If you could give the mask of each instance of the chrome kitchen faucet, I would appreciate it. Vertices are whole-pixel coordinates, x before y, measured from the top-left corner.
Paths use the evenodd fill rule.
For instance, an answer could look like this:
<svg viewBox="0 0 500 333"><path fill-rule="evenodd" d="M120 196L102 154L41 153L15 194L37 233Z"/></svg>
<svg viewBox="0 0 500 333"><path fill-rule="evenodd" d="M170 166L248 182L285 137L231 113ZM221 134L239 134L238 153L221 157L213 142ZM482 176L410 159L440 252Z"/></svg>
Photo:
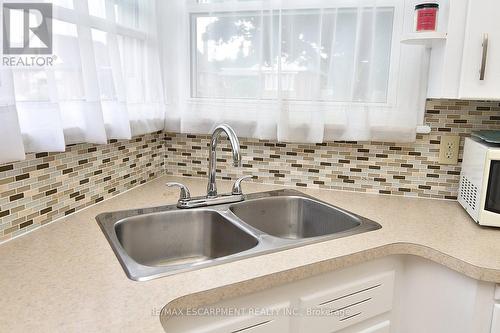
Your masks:
<svg viewBox="0 0 500 333"><path fill-rule="evenodd" d="M180 208L192 208L213 205L243 201L244 197L242 192L241 185L242 181L253 177L249 175L240 178L234 183L231 194L218 195L216 183L216 164L217 160L216 155L216 150L218 142L222 134L225 133L230 141L232 151L233 165L237 167L241 165L241 157L239 140L234 130L229 125L223 124L216 127L212 133L210 142L208 183L206 196L191 198L189 190L184 184L173 182L165 184L170 187L179 187L181 191L177 206Z"/></svg>
<svg viewBox="0 0 500 333"><path fill-rule="evenodd" d="M240 145L238 138L235 132L232 128L227 125L222 124L216 127L212 134L210 144L209 167L209 177L207 189L207 198L217 197L216 176L216 152L217 144L222 133L226 133L230 142L232 149L233 165L237 167L241 166L241 162Z"/></svg>

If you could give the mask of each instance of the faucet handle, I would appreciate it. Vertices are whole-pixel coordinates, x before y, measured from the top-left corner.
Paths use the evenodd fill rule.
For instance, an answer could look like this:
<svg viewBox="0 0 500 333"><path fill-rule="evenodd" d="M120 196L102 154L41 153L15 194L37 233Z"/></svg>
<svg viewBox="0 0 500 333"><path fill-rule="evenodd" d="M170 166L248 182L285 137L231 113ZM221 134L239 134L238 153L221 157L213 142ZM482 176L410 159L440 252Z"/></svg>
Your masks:
<svg viewBox="0 0 500 333"><path fill-rule="evenodd" d="M180 189L180 196L179 200L189 200L191 197L188 187L181 183L175 182L170 182L165 185L168 187L179 187Z"/></svg>
<svg viewBox="0 0 500 333"><path fill-rule="evenodd" d="M242 192L241 183L245 180L250 179L254 176L248 175L246 176L244 176L236 180L233 186L232 191L232 195L240 195L244 194Z"/></svg>

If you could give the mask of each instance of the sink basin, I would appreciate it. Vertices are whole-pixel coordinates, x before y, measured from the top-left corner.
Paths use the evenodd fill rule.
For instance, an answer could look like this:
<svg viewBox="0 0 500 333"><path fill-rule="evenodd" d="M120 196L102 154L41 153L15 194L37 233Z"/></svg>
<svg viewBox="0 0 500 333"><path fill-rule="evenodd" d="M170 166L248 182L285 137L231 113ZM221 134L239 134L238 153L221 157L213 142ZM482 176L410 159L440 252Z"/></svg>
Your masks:
<svg viewBox="0 0 500 333"><path fill-rule="evenodd" d="M287 196L285 197L268 197L244 202L232 205L230 209L236 216L247 224L267 234L277 237L291 239L298 239L316 237L339 233L358 227L362 221L357 217L333 207L308 198L296 196Z"/></svg>
<svg viewBox="0 0 500 333"><path fill-rule="evenodd" d="M224 204L212 206L208 208L180 209L172 205L99 214L96 218L102 230L128 277L133 280L142 281L237 260L342 237L346 237L382 228L376 222L327 204L294 190L281 190L247 195L245 201L235 204Z"/></svg>
<svg viewBox="0 0 500 333"><path fill-rule="evenodd" d="M254 247L258 244L258 240L233 224L216 212L208 210L198 210L188 211L184 210L142 215L124 219L115 225L116 236L120 244L128 255L139 264L147 266L166 266L197 263L222 257L245 251Z"/></svg>

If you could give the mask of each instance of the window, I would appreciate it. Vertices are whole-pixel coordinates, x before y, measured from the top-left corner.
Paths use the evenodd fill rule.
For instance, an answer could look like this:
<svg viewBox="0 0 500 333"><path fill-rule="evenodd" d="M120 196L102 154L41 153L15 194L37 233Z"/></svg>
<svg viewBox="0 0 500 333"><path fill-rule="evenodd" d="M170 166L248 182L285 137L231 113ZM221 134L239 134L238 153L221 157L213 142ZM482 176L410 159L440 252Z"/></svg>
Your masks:
<svg viewBox="0 0 500 333"><path fill-rule="evenodd" d="M215 125L224 122L233 126L241 136L264 139L299 142L320 142L332 140L410 142L415 140L418 117L425 105L425 90L428 56L424 47L401 44L405 23L405 2L396 0L185 0L164 5L165 22L163 26L165 57L165 83L172 79L167 91L170 101L167 125L168 130L190 133L208 133Z"/></svg>
<svg viewBox="0 0 500 333"><path fill-rule="evenodd" d="M190 0L168 1L142 0L43 0L54 4L54 67L21 67L0 69L1 98L4 121L0 125L0 133L7 133L6 128L17 128L17 146L24 145L26 152L63 151L66 144L83 142L104 143L110 138L122 139L163 129L192 133L208 133L215 125L225 122L235 127L240 136L298 142L318 142L334 140L414 141L419 112L423 110L428 57L424 47L400 44L405 15L404 1L396 0ZM168 109L165 115L164 95L168 96ZM159 47L163 53L163 66L160 68ZM20 151L8 153L16 159ZM156 16L162 17L157 27Z"/></svg>
<svg viewBox="0 0 500 333"><path fill-rule="evenodd" d="M279 97L290 100L377 103L386 103L388 95L394 15L394 6L378 7L357 7L290 9L250 10L191 13L191 42L192 98L270 99ZM326 5L334 5L336 1L322 1ZM197 10L204 10L202 5Z"/></svg>

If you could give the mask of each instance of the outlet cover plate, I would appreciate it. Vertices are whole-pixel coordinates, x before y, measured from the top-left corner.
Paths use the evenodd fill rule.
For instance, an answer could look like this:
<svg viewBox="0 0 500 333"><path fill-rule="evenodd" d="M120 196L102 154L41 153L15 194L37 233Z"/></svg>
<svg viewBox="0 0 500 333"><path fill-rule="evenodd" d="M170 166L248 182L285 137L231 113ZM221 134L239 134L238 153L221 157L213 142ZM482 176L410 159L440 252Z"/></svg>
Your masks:
<svg viewBox="0 0 500 333"><path fill-rule="evenodd" d="M449 135L447 136L442 136L440 146L439 163L446 165L453 165L458 164L458 160L460 147L460 136Z"/></svg>

